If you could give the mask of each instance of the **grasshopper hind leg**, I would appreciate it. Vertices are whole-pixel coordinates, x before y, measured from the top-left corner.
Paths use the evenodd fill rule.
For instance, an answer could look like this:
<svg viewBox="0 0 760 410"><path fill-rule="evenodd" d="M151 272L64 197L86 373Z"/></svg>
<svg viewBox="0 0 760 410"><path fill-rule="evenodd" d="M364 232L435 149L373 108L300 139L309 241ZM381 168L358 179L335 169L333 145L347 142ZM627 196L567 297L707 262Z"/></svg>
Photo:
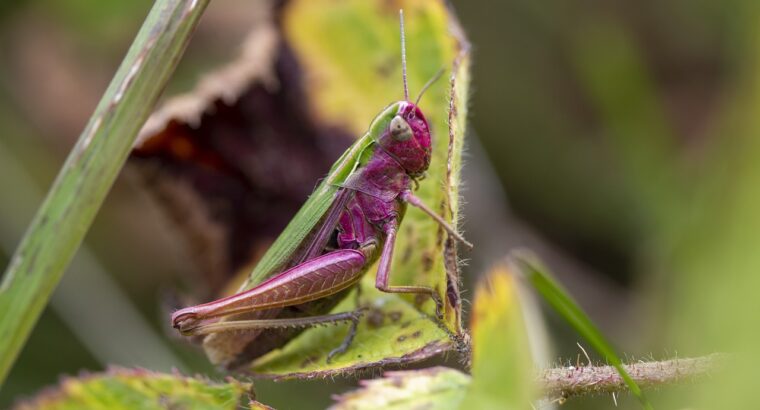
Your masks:
<svg viewBox="0 0 760 410"><path fill-rule="evenodd" d="M340 346L330 351L327 357L327 363L331 363L333 358L346 352L351 345L356 334L358 326L360 322L364 309L360 308L352 312L353 316L352 321L347 334Z"/></svg>
<svg viewBox="0 0 760 410"><path fill-rule="evenodd" d="M356 285L355 300L355 304L356 308L353 312L355 317L350 326L348 332L340 346L330 351L327 357L327 363L331 363L332 359L336 356L341 355L346 352L351 345L356 334L359 323L360 323L361 317L366 309L361 304L361 284Z"/></svg>
<svg viewBox="0 0 760 410"><path fill-rule="evenodd" d="M272 319L237 320L221 321L211 323L199 324L186 334L194 336L233 331L243 331L260 329L303 328L324 325L335 325L346 322L356 322L361 315L358 310L354 311L322 315L290 318Z"/></svg>
<svg viewBox="0 0 760 410"><path fill-rule="evenodd" d="M297 318L275 319L247 320L217 322L197 328L196 334L206 334L230 331L303 327L310 327L328 325L337 325L341 323L350 322L349 330L347 335L339 346L328 353L327 360L329 364L335 356L345 353L350 346L357 332L357 328L360 322L365 309L363 308L358 308L354 311L315 316L310 316Z"/></svg>
<svg viewBox="0 0 760 410"><path fill-rule="evenodd" d="M240 320L221 321L202 324L192 329L192 335L207 335L217 333L236 331L295 328L304 328L349 323L350 327L347 334L340 345L327 354L327 363L331 362L333 358L346 352L351 345L356 334L358 326L366 309L360 305L360 286L356 286L356 309L352 311L321 315L287 318Z"/></svg>

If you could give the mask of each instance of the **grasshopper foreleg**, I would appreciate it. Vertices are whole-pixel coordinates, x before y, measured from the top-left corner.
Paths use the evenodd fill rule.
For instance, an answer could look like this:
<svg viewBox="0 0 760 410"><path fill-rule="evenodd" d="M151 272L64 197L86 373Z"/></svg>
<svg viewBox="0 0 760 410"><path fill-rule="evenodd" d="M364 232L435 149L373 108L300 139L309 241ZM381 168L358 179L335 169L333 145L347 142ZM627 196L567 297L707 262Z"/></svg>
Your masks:
<svg viewBox="0 0 760 410"><path fill-rule="evenodd" d="M428 294L436 304L436 315L441 319L443 315L443 304L437 291L431 287L418 285L412 286L390 286L390 267L393 256L393 250L395 243L398 226L398 220L390 219L384 228L386 239L380 259L376 280L376 287L383 292L396 293ZM442 226L452 236L470 248L474 246L465 239L439 215L434 212L427 206L408 189L400 194L400 199L420 209L427 214Z"/></svg>
<svg viewBox="0 0 760 410"><path fill-rule="evenodd" d="M466 246L471 249L473 248L473 244L468 241L460 234L439 215L432 210L410 191L408 190L400 193L400 198L411 205L416 207L424 212L437 222L440 225L451 235Z"/></svg>
<svg viewBox="0 0 760 410"><path fill-rule="evenodd" d="M419 285L403 286L390 286L390 270L393 257L393 250L395 243L398 223L397 219L390 219L384 227L386 238L380 258L376 279L376 288L384 292L391 293L408 293L429 295L436 304L436 315L439 319L443 317L443 304L436 290L431 287Z"/></svg>

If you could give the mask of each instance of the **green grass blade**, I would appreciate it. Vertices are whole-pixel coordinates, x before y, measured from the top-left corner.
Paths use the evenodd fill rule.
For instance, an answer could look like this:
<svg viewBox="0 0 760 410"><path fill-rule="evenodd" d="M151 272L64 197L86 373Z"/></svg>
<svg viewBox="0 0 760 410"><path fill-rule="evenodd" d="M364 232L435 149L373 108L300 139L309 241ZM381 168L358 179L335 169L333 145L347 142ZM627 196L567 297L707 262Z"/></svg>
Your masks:
<svg viewBox="0 0 760 410"><path fill-rule="evenodd" d="M77 249L130 151L137 134L150 113L186 46L191 33L209 0L162 0L156 2L106 91L31 224L5 272L0 290L0 384L4 380L51 294Z"/></svg>
<svg viewBox="0 0 760 410"><path fill-rule="evenodd" d="M651 405L640 388L627 372L614 349L586 314L561 286L550 275L546 268L540 264L535 256L523 251L511 253L510 259L514 266L543 298L551 306L598 352L613 366L615 367L630 390L640 401L645 409L652 409Z"/></svg>

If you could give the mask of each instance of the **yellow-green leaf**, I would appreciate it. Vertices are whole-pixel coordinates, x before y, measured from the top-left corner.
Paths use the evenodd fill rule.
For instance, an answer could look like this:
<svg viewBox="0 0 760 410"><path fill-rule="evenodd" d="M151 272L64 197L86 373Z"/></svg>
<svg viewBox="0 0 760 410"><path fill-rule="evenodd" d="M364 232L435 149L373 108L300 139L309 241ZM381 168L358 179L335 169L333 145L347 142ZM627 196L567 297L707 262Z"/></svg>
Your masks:
<svg viewBox="0 0 760 410"><path fill-rule="evenodd" d="M18 404L15 410L63 410L86 409L90 410L173 409L226 409L235 410L245 406L252 408L267 408L249 399L251 385L231 380L227 383L215 383L204 379L165 374L139 369L112 369L107 372L74 378L66 378L55 388L44 391L32 399Z"/></svg>
<svg viewBox="0 0 760 410"><path fill-rule="evenodd" d="M327 363L327 354L342 343L349 326L315 328L303 333L295 340L284 347L260 358L254 364L254 372L285 377L306 376L304 377L325 376L327 372L347 372L369 367L396 364L420 360L449 349L450 343L448 334L431 323L431 318L397 296L381 293L373 288L366 291L367 296L362 298L362 304L370 308L358 327L357 333L348 351L333 358L331 362ZM354 309L354 298L350 296L336 307L335 311L346 311Z"/></svg>
<svg viewBox="0 0 760 410"><path fill-rule="evenodd" d="M383 378L363 381L363 388L342 395L337 398L338 402L330 408L334 410L409 409L458 409L466 391L466 387L470 382L470 377L456 370L443 367L434 367L420 370L409 371L387 372Z"/></svg>
<svg viewBox="0 0 760 410"><path fill-rule="evenodd" d="M471 323L473 342L473 351L472 382L462 408L484 408L523 409L530 408L530 403L536 397L535 372L515 279L505 264L498 264L480 283L475 294Z"/></svg>

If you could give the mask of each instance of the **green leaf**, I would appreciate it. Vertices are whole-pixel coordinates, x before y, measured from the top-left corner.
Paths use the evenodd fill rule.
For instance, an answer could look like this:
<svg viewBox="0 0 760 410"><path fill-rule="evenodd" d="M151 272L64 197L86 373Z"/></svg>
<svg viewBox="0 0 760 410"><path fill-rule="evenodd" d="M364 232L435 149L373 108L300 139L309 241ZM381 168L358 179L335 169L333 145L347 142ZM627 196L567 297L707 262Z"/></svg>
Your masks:
<svg viewBox="0 0 760 410"><path fill-rule="evenodd" d="M466 107L468 65L462 39L450 34L459 31L444 1L400 2L392 8L382 1L353 0L340 2L310 0L288 2L282 13L283 36L303 70L307 104L322 124L342 128L359 137L365 134L373 118L390 103L403 99L399 41L398 6L405 10L409 84L413 95L443 67L448 75L455 69L453 133L449 136L449 97L452 93L450 82L438 81L428 91L419 104L433 130L433 156L426 178L421 182L416 194L455 226L458 215L458 182ZM374 286L377 265L370 266L361 284L361 305L369 308L348 351L327 363L326 354L341 344L349 326L308 329L281 349L273 351L254 362L251 369L254 373L280 377L305 377L324 376L372 366L421 360L456 346L461 341L460 304L457 295L447 296L447 287L456 283L456 252L444 231L430 218L418 210L409 208L401 225L392 268L392 285L428 285L437 290L445 305L443 323L435 319L435 305L429 299L386 294L377 291ZM281 260L292 252L316 220L310 215L326 210L322 185L315 192L251 275L244 289L260 283ZM219 334L206 338L205 348L210 358L222 360L237 348L234 334ZM356 308L355 298L349 295L333 312L351 311ZM460 64L453 64L458 55Z"/></svg>
<svg viewBox="0 0 760 410"><path fill-rule="evenodd" d="M32 399L18 404L15 410L53 410L84 409L95 410L142 409L146 410L155 409L227 409L234 410L244 406L252 408L267 408L259 403L251 401L249 395L252 385L230 379L228 383L215 383L205 379L158 373L145 370L116 368L103 373L63 379L59 386L44 391Z"/></svg>
<svg viewBox="0 0 760 410"><path fill-rule="evenodd" d="M471 321L473 349L472 383L461 408L482 408L527 409L536 397L535 372L515 279L505 264L499 264L481 281L476 291Z"/></svg>
<svg viewBox="0 0 760 410"><path fill-rule="evenodd" d="M434 367L421 370L390 372L385 373L385 377L373 380L362 381L362 388L337 397L338 402L330 408L334 410L373 409L457 409L462 401L467 386L470 382L470 377L456 370L443 367Z"/></svg>
<svg viewBox="0 0 760 410"><path fill-rule="evenodd" d="M640 401L644 408L651 409L651 405L640 388L624 368L621 360L616 353L614 349L586 314L560 285L551 276L546 269L533 254L523 251L511 253L510 258L516 270L523 275L526 279L548 304L568 322L582 337L613 366L615 367L630 390Z"/></svg>
<svg viewBox="0 0 760 410"><path fill-rule="evenodd" d="M330 351L340 345L346 335L349 326L335 326L315 328L305 332L282 349L273 351L254 362L253 369L256 373L266 374L282 377L304 377L325 376L325 372L337 371L342 372L353 371L368 367L396 364L420 360L451 348L448 334L432 323L430 317L395 295L381 293L372 287L367 289L361 303L369 308L359 326L351 347L344 354L334 357L330 364L325 361ZM335 311L348 311L354 309L354 298L350 296L336 307Z"/></svg>

